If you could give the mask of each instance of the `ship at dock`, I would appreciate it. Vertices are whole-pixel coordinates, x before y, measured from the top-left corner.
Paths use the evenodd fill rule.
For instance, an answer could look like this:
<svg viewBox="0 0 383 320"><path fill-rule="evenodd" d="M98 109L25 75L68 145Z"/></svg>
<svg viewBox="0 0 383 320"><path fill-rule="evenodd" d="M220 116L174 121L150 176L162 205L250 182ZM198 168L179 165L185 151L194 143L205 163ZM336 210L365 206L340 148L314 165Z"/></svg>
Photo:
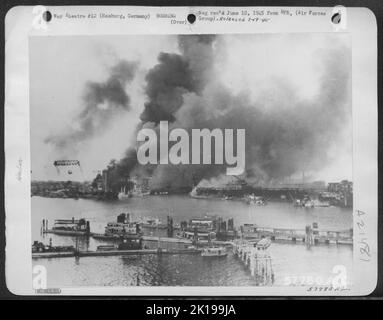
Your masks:
<svg viewBox="0 0 383 320"><path fill-rule="evenodd" d="M105 230L103 234L97 233L92 233L92 237L96 239L103 240L118 240L122 241L126 243L132 243L132 244L141 242L142 234L139 223L131 221L131 217L129 213L122 213L117 216L116 222L110 222L105 226Z"/></svg>
<svg viewBox="0 0 383 320"><path fill-rule="evenodd" d="M232 240L236 238L236 231L234 227L234 219L229 219L226 223L221 217L205 215L204 217L198 217L190 219L188 222L186 221L181 222L180 228L180 232L178 232L177 237L181 238L185 238L191 240L196 243L203 244L207 244L213 241L218 240L225 241Z"/></svg>
<svg viewBox="0 0 383 320"><path fill-rule="evenodd" d="M195 242L209 242L216 239L216 233L213 226L214 220L210 217L206 216L202 218L195 218L190 220L188 224L182 223L181 226L182 231L178 236L184 238L191 240Z"/></svg>
<svg viewBox="0 0 383 320"><path fill-rule="evenodd" d="M90 222L82 218L78 219L73 218L71 219L59 219L54 221L54 225L50 230L48 227L48 221L43 219L42 229L43 233L50 233L59 235L80 236L89 236L90 232Z"/></svg>

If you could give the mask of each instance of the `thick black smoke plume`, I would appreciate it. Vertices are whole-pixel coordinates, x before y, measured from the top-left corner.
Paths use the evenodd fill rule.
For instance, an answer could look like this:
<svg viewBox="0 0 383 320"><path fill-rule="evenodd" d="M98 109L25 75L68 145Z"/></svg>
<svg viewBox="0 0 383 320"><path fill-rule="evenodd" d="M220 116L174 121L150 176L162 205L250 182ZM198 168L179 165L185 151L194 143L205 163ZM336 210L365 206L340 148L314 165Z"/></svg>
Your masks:
<svg viewBox="0 0 383 320"><path fill-rule="evenodd" d="M178 54L160 53L158 59L159 63L150 70L145 79L147 83L145 91L149 100L146 104L143 112L140 117L143 122L153 122L157 124L162 120L171 122L175 121L175 114L182 105L184 101L183 97L186 93L193 92L200 94L206 84L207 71L212 67L211 63L213 59L212 52L212 44L215 36L205 35L207 36L179 36L178 40L180 49L182 54Z"/></svg>
<svg viewBox="0 0 383 320"><path fill-rule="evenodd" d="M171 123L176 121L175 115L184 103L184 96L189 93L201 94L207 83L210 76L209 70L212 66L213 56L213 51L212 49L215 36L209 35L203 35L199 36L178 36L178 43L181 54L160 53L158 57L158 63L147 74L145 78L146 83L145 92L149 101L145 103L143 112L140 116L141 122L136 130L138 130L145 126L158 130L157 124L161 121L168 121ZM137 161L135 148L133 146L127 150L125 157L118 162L109 165L109 170L115 177L122 176L126 176L133 171L139 175L150 176L160 174L159 169L163 166L140 166ZM168 170L175 170L175 174L164 175L159 179L153 178L151 182L153 186L161 188L165 185L169 185L167 178L172 181L171 185L192 186L191 179L198 176L197 172L192 175L188 172L184 172L182 166L169 166ZM201 175L194 183L202 179L202 175ZM201 166L200 170L207 168ZM181 176L177 175L181 170Z"/></svg>
<svg viewBox="0 0 383 320"><path fill-rule="evenodd" d="M88 82L84 91L83 98L83 107L80 112L75 118L75 123L76 127L68 129L65 134L56 135L48 137L45 142L50 143L60 148L76 148L78 143L92 137L96 134L104 132L109 126L112 120L118 116L123 112L130 110L130 99L126 92L125 86L132 81L135 75L138 65L137 63L122 60L111 68L109 76L105 82Z"/></svg>

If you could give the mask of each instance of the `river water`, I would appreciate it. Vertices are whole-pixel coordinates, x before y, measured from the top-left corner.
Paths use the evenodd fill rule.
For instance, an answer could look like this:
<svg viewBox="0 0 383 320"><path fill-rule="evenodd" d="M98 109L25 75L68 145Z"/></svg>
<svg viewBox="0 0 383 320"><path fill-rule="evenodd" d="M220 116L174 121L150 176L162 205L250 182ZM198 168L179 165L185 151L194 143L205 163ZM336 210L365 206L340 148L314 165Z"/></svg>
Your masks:
<svg viewBox="0 0 383 320"><path fill-rule="evenodd" d="M352 227L352 210L333 207L311 208L312 209L296 208L290 203L271 202L264 206L249 205L240 201L228 201L217 199L195 199L188 196L152 196L107 202L87 199L68 199L32 197L32 240L38 240L48 244L51 237L53 245L75 245L76 237L49 235L41 236L41 220L47 218L51 227L55 219L85 218L90 221L91 231L102 233L107 222L115 221L118 214L125 212L130 212L135 220L141 217L160 218L165 224L167 215L171 215L176 223L195 217L201 217L206 214L222 216L225 220L233 217L236 228L245 223L254 223L263 227L272 227L304 229L307 224L318 223L319 229L334 230L348 229ZM130 286L134 285L167 286L255 286L257 283L242 263L231 254L224 258L203 258L197 255L188 255L155 255L102 257L60 258L34 260L33 263L47 266L48 287L99 286ZM275 279L274 285L298 284L316 279L315 283L326 281L331 277L334 266L343 264L346 268L348 279L352 282L352 245L317 245L308 249L304 244L280 243L272 243L270 251ZM80 249L96 250L97 245L106 244L91 238L78 240Z"/></svg>

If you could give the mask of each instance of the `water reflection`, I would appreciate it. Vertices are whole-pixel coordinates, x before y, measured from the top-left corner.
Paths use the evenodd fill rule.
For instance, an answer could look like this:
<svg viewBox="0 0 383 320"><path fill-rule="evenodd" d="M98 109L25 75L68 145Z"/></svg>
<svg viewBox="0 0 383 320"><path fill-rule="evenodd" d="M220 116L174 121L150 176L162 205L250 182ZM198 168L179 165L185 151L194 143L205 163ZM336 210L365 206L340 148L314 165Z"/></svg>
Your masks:
<svg viewBox="0 0 383 320"><path fill-rule="evenodd" d="M226 219L233 217L236 226L245 223L255 223L262 226L293 228L304 228L307 223L318 222L320 228L325 228L331 230L352 228L352 211L333 207L307 210L280 203L273 203L260 207L247 205L238 201L198 200L183 196L166 196L141 199L132 198L126 201L106 202L90 200L57 199L32 197L32 240L38 240L48 244L51 238L53 245L77 245L82 250L96 250L98 245L113 244L113 241L101 241L85 237L58 236L53 234L40 235L42 219L48 219L50 227L55 219L84 218L90 220L92 232L102 232L107 222L114 221L120 212L132 212L133 218L144 217L159 218L166 222L166 216L173 210L175 223L194 217L199 217L207 213L216 214ZM249 270L231 254L222 259L205 259L198 255L144 255L117 257L88 257L39 260L32 262L45 265L48 271L48 285L52 287L79 286L135 286L139 285L164 286L255 286L259 284L251 275ZM342 264L346 266L350 278L352 274L352 250L350 246L321 245L308 248L303 244L273 243L269 250L273 260L273 268L275 276L275 285L284 285L289 277L297 276L330 277L334 265ZM152 229L155 236L156 229Z"/></svg>

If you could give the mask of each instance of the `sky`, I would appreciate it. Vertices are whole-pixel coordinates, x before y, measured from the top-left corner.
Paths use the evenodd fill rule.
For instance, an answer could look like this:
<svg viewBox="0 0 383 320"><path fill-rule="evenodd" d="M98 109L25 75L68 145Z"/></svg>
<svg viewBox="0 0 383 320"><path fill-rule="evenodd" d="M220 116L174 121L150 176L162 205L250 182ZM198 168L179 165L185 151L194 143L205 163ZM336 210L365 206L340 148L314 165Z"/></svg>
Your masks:
<svg viewBox="0 0 383 320"><path fill-rule="evenodd" d="M176 36L74 36L30 37L30 86L31 150L32 180L90 180L113 159L121 159L135 137L139 117L147 100L145 93L145 74L158 63L159 52L179 53ZM350 40L348 36L340 34L336 35L314 34L307 35L299 34L287 35L276 34L272 35L233 35L221 36L217 44L215 60L215 77L235 95L246 94L251 101L264 101L263 108L275 108L274 99L283 99L288 90L275 92L271 90L270 84L283 80L289 84L297 96L302 100L315 98L320 90L321 64L318 62L323 51L331 47L334 40L350 48ZM84 93L89 83L104 83L110 75L111 68L122 59L137 63L137 70L132 81L128 81L124 88L130 99L128 111L119 113L111 123L100 121L94 133L75 146L58 147L46 142L48 137L64 135L69 130L76 129L78 116L84 109ZM319 170L304 173L315 180L336 181L344 179L352 179L352 135L350 123L345 123L341 133L342 143L334 145L329 141L328 155L331 160ZM81 169L76 167L55 169L53 162L60 159L80 160Z"/></svg>

